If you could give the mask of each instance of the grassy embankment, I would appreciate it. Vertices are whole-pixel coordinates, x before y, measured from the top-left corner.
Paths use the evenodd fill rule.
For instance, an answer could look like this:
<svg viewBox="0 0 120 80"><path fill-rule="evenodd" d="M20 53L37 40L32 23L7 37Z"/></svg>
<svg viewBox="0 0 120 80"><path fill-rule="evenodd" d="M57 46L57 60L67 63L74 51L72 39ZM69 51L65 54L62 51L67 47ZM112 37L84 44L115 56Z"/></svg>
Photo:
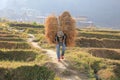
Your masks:
<svg viewBox="0 0 120 80"><path fill-rule="evenodd" d="M49 58L43 53L45 53L44 51L33 48L27 41L27 39L28 37L26 32L25 31L27 31L29 28L25 28L13 27L12 25L12 28L10 27L5 23L0 23L0 80L53 80L55 75L53 71L44 66L45 63L49 61ZM16 28L21 29L19 30L25 29L24 31L22 32L20 32L16 31ZM13 30L8 30L8 29L12 29ZM31 27L30 25L29 27Z"/></svg>
<svg viewBox="0 0 120 80"><path fill-rule="evenodd" d="M96 74L103 80L119 80L120 78L119 74L120 70L120 38L120 31L115 31L103 30L105 31L97 30L78 30L78 36L76 42L76 47L72 48L68 48L68 50L66 52L66 57L67 61L71 64L72 68L79 71L84 73L85 72L89 76L91 80L94 80L94 75Z"/></svg>
<svg viewBox="0 0 120 80"><path fill-rule="evenodd" d="M70 68L74 69L72 70L77 70L79 72L86 74L91 79L89 80L93 80L95 79L94 76L96 74L103 80L119 80L120 78L119 74L120 74L120 40L120 31L104 30L82 30L78 29L78 35L76 41L76 47L71 48L67 48L66 54L65 55L66 61L70 64ZM26 28L25 31L27 33L31 33L35 35L36 39L33 41L35 41L39 42L40 46L42 46L44 48L50 48L48 49L54 48L54 45L52 45L52 46L47 43L44 34L44 28L40 29L30 28Z"/></svg>
<svg viewBox="0 0 120 80"><path fill-rule="evenodd" d="M120 70L119 68L120 62L120 31L104 30L82 30L78 29L78 33L76 41L76 47L71 48L67 48L66 54L65 57L67 62L70 63L70 68L71 68L78 71L83 73L87 75L91 79L89 80L93 80L95 79L94 75L96 74L97 75L103 80L119 80L120 78L119 74ZM51 49L55 48L54 45L50 46L49 45L46 41L44 35L44 29L41 35L36 35L36 36L38 39L38 41L43 48L47 48ZM48 45L47 46L47 47L44 46Z"/></svg>

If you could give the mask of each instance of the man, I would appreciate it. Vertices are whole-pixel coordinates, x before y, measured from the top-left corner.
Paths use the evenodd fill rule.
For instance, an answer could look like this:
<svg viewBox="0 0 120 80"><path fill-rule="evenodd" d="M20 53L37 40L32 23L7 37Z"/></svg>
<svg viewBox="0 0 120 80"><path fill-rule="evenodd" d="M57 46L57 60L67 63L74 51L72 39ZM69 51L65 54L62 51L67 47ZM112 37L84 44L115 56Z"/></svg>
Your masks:
<svg viewBox="0 0 120 80"><path fill-rule="evenodd" d="M64 59L64 55L66 47L66 43L65 45L66 41L66 36L62 31L58 31L55 38L56 44L56 48L58 61L58 62L62 61L59 59ZM60 55L60 46L62 46L62 53Z"/></svg>

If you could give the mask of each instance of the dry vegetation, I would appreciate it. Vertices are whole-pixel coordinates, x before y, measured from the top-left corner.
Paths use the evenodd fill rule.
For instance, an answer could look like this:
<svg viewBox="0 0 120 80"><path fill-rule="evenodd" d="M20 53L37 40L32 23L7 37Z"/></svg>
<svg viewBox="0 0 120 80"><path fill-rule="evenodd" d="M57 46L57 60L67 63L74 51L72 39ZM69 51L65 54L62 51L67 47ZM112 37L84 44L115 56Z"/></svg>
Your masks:
<svg viewBox="0 0 120 80"><path fill-rule="evenodd" d="M49 43L51 43L55 44L55 36L58 30L58 24L57 17L55 16L50 16L46 19L45 26L45 35Z"/></svg>
<svg viewBox="0 0 120 80"><path fill-rule="evenodd" d="M47 39L49 43L51 43L55 44L55 36L57 32L57 31L61 30L62 31L66 34L67 38L66 40L66 44L68 47L73 46L74 46L76 37L76 28L75 21L72 17L69 12L65 11L67 12L63 12L63 14L58 17L60 18L58 18L55 16L50 16L46 19L45 28L45 34Z"/></svg>
<svg viewBox="0 0 120 80"><path fill-rule="evenodd" d="M62 31L66 34L67 38L66 40L66 44L68 47L73 46L75 45L76 33L77 33L76 30L76 25L75 21L72 17L69 12L66 11L64 12L63 13L60 17L59 15L60 22L60 26Z"/></svg>

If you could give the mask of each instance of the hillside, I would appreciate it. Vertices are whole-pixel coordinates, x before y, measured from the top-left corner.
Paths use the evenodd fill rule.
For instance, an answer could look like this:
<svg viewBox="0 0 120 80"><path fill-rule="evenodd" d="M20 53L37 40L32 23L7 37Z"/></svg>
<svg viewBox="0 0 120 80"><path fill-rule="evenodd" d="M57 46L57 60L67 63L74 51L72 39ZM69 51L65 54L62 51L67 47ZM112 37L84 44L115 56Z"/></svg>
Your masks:
<svg viewBox="0 0 120 80"><path fill-rule="evenodd" d="M58 15L63 11L67 10L71 12L74 17L79 16L86 16L98 26L101 26L111 28L120 29L120 15L119 17L120 11L119 12L120 6L120 1L118 0L117 1L111 0L102 0L98 1L94 0L90 1L91 0L82 0L84 1L79 0L75 1L71 0L57 0L53 1L45 0L35 0L37 1L31 0L1 0L0 3L0 17L2 14L4 18L5 17L15 19L17 16L20 20L22 15L27 13L31 18L31 12L33 15L32 16L36 15L36 14L40 16L46 16L50 14L48 13L54 13ZM11 10L12 12L14 14L11 14ZM64 6L63 4L64 2ZM47 8L46 6L47 4Z"/></svg>
<svg viewBox="0 0 120 80"><path fill-rule="evenodd" d="M44 26L38 24L18 23L2 23L4 22L0 23L0 74L0 80L40 80L62 80L62 77L69 78L74 75L74 76L78 76L79 74L80 79L74 79L77 80L95 80L95 76L97 76L103 80L119 80L120 78L120 31L108 30L103 30L91 29L93 30L87 29L77 29L78 33L76 40L76 45L75 47L67 48L65 56L65 58L62 63L60 63L56 62L55 53L55 45L48 44L45 38L44 33ZM63 69L63 64L64 66L68 69ZM32 43L31 39L33 39L33 37L34 36L34 39ZM38 47L39 48L35 48L34 45ZM34 35L32 36L28 35L29 34ZM31 40L28 42L29 38ZM78 74L73 74L73 73L77 73ZM62 65L60 66L58 67L58 65ZM58 68L60 67L62 67L62 68ZM52 63L55 62L57 63Z"/></svg>
<svg viewBox="0 0 120 80"><path fill-rule="evenodd" d="M14 28L10 28L6 23L0 22L0 80L39 80L37 79L44 80L53 80L55 75L53 71L44 66L45 63L49 61L49 58L43 53L45 52L41 50L33 47L27 40L30 37L24 32L23 31L25 30L18 30Z"/></svg>

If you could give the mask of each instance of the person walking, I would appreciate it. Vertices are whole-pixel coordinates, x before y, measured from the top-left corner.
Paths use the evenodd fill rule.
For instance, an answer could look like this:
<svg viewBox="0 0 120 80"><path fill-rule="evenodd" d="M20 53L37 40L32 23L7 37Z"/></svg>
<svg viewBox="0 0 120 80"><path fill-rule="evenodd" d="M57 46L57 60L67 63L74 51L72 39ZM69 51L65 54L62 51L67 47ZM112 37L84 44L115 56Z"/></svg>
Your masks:
<svg viewBox="0 0 120 80"><path fill-rule="evenodd" d="M62 32L64 31L58 31L55 38L56 44L56 50L58 62L62 61L60 60L63 59L64 59L64 55L66 48L66 35ZM60 47L62 47L62 53L60 55Z"/></svg>

